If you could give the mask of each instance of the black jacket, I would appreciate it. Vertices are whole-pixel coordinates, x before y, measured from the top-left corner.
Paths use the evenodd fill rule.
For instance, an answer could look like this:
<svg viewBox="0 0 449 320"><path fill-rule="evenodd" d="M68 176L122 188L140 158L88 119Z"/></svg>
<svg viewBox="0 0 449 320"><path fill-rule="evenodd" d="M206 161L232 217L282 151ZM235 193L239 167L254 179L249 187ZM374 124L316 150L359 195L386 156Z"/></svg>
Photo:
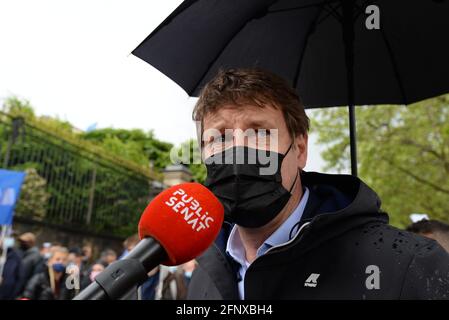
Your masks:
<svg viewBox="0 0 449 320"><path fill-rule="evenodd" d="M23 285L24 280L23 277L23 272L21 259L19 255L13 248L9 248L7 252L6 262L5 263L2 276L3 279L0 285L0 300L13 299L17 297L21 292Z"/></svg>
<svg viewBox="0 0 449 320"><path fill-rule="evenodd" d="M22 261L23 275L25 282L24 284L31 279L31 277L42 270L43 259L40 254L39 249L36 247L32 247L24 251L22 249L20 253L21 255Z"/></svg>
<svg viewBox="0 0 449 320"><path fill-rule="evenodd" d="M435 241L388 226L388 216L380 210L381 203L375 192L357 178L346 175L333 175L302 172L302 184L309 188L309 198L301 220L301 229L288 244L273 249L253 262L248 269L245 276L245 299L443 299L449 299L449 255ZM188 299L238 299L236 264L225 253L226 242L231 226L225 224L220 235L215 242L198 260L199 266L193 275L189 288Z"/></svg>
<svg viewBox="0 0 449 320"><path fill-rule="evenodd" d="M59 287L58 294L55 294L52 290L50 283L49 271L46 270L42 272L35 274L29 281L26 285L25 289L22 295L22 297L33 300L71 300L75 295L75 289L68 289L66 286L66 273L62 276L59 282Z"/></svg>

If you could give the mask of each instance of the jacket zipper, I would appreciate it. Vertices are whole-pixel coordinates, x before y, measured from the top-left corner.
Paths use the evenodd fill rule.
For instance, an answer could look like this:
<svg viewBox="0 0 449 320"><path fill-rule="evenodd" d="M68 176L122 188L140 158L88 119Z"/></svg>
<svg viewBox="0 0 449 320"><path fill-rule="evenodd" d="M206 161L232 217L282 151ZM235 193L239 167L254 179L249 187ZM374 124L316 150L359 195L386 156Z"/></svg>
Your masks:
<svg viewBox="0 0 449 320"><path fill-rule="evenodd" d="M305 222L299 229L295 236L291 239L288 241L284 243L270 248L262 255L256 258L251 264L251 265L255 263L260 257L264 257L262 256L266 255L275 249L281 248L286 246L290 244L297 239L303 229L311 223L312 222Z"/></svg>
<svg viewBox="0 0 449 320"><path fill-rule="evenodd" d="M258 257L252 262L248 268L247 267L246 273L250 270L251 266L260 258L268 254L275 249L281 248L286 246L290 244L297 239L303 229L311 223L310 220L309 222L305 222L299 229L295 236L293 238L286 242L282 244L275 246L272 247L265 252L266 253ZM245 294L246 293L245 291L247 290L244 290Z"/></svg>

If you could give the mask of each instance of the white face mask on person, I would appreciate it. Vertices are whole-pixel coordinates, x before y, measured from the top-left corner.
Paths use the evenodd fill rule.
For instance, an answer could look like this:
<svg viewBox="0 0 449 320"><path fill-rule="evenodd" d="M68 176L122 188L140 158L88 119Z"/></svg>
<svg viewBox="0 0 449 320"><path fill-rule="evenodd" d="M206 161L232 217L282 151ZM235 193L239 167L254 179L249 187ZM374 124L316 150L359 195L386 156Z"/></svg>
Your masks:
<svg viewBox="0 0 449 320"><path fill-rule="evenodd" d="M97 276L102 272L100 271L92 271L89 276L89 277L92 283L94 281Z"/></svg>
<svg viewBox="0 0 449 320"><path fill-rule="evenodd" d="M14 238L10 237L6 237L4 240L4 247L9 248L15 247L14 246L15 242Z"/></svg>

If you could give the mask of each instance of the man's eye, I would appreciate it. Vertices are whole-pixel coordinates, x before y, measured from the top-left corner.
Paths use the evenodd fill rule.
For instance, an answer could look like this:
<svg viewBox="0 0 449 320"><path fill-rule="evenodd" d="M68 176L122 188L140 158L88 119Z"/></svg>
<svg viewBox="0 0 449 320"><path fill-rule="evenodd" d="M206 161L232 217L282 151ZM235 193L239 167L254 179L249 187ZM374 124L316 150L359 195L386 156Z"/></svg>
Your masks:
<svg viewBox="0 0 449 320"><path fill-rule="evenodd" d="M260 137L265 137L269 135L270 135L270 134L269 130L264 129L261 129L257 130L257 136Z"/></svg>
<svg viewBox="0 0 449 320"><path fill-rule="evenodd" d="M215 145L223 143L230 141L232 141L232 136L222 135L221 135L213 138L208 144L213 145Z"/></svg>

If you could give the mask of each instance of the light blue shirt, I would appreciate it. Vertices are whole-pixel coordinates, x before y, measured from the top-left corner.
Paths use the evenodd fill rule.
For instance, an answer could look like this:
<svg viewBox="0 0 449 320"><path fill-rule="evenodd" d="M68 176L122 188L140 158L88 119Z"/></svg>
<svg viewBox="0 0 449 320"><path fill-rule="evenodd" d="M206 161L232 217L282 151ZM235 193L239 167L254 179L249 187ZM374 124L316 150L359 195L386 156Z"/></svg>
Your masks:
<svg viewBox="0 0 449 320"><path fill-rule="evenodd" d="M256 259L267 252L270 248L284 244L290 240L289 238L291 229L300 221L304 211L309 195L309 191L306 186L304 193L298 205L292 213L274 233L268 238L265 241L258 249L256 255ZM241 279L238 283L239 295L242 300L244 299L244 280L246 272L250 264L246 259L246 255L237 227L234 225L227 242L226 252L241 266L238 271ZM295 235L298 231L296 229Z"/></svg>

